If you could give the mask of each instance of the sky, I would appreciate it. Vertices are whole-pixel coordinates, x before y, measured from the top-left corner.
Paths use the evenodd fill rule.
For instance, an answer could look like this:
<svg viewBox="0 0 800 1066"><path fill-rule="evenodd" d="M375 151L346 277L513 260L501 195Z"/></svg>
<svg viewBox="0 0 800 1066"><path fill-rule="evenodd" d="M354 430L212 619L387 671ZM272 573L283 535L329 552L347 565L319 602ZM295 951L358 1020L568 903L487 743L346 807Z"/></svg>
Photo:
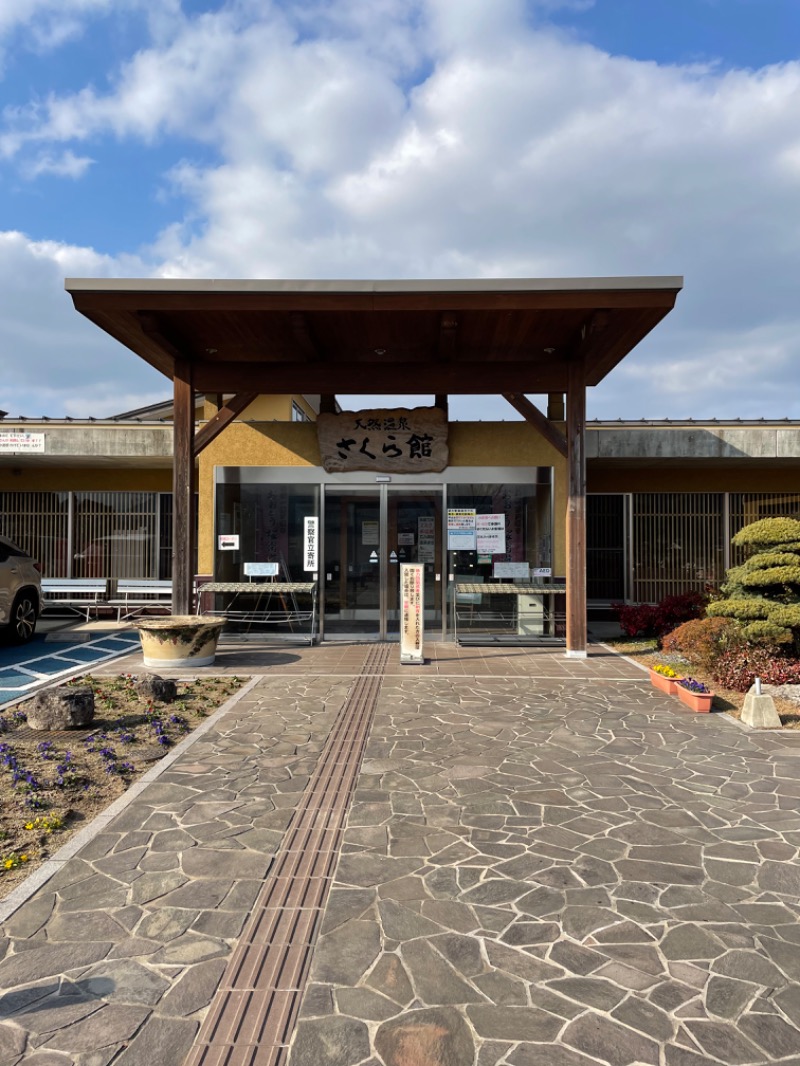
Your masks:
<svg viewBox="0 0 800 1066"><path fill-rule="evenodd" d="M0 406L14 415L100 417L166 399L171 384L75 312L62 286L66 276L265 278L461 278L683 275L686 283L673 312L589 397L590 418L800 418L800 1L781 0L0 0ZM518 418L502 398L453 398L451 418ZM369 400L338 397L345 406L367 407Z"/></svg>

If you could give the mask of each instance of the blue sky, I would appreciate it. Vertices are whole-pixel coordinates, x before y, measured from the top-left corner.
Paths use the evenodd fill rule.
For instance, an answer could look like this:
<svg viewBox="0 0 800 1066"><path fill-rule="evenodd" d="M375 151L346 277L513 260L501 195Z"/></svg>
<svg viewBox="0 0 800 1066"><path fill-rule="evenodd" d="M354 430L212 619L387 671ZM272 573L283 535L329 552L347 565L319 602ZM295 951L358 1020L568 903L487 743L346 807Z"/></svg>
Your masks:
<svg viewBox="0 0 800 1066"><path fill-rule="evenodd" d="M800 2L794 0L284 0L5 0L0 5L0 345L6 378L0 405L15 414L102 415L160 399L170 385L75 314L63 292L64 275L267 277L439 277L685 274L686 288L673 315L590 397L594 417L800 417L798 292L800 233ZM517 417L501 400L454 402L456 417Z"/></svg>

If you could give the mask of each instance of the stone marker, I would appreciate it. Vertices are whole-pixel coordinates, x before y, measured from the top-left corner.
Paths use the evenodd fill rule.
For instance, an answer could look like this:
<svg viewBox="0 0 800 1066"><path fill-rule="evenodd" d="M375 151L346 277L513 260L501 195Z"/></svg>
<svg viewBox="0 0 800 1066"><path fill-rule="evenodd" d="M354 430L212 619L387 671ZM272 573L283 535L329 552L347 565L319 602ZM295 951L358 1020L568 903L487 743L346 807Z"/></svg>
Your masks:
<svg viewBox="0 0 800 1066"><path fill-rule="evenodd" d="M60 730L87 725L93 721L95 709L93 689L89 686L63 686L40 692L35 696L27 713L27 723L31 729L45 731Z"/></svg>
<svg viewBox="0 0 800 1066"><path fill-rule="evenodd" d="M741 721L750 727L767 729L780 728L782 724L774 703L772 696L762 693L758 680L750 689L746 695L741 715Z"/></svg>
<svg viewBox="0 0 800 1066"><path fill-rule="evenodd" d="M165 679L157 675L147 675L139 680L135 686L136 692L144 698L164 703L174 702L177 698L177 686L175 680Z"/></svg>

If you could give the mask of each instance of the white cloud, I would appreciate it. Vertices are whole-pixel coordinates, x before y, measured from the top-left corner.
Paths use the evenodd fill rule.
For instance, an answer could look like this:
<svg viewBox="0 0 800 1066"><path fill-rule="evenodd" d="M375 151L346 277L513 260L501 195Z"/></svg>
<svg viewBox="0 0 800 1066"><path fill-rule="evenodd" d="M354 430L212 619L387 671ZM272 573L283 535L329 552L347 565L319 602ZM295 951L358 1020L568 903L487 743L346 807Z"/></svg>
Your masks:
<svg viewBox="0 0 800 1066"><path fill-rule="evenodd" d="M686 273L687 287L672 315L597 392L594 409L609 416L749 414L800 414L795 366L800 366L798 231L800 62L753 71L659 65L608 54L547 28L546 9L583 4L546 0L527 6L520 0L394 0L284 3L237 0L189 19L173 7L151 44L110 75L107 93L88 84L76 94L50 97L8 117L0 151L24 161L32 149L75 175L90 159L75 148L114 137L145 145L180 138L213 149L219 161L198 163L188 150L165 178L188 210L151 240L141 269L164 276L546 276ZM654 384L656 369L668 371L669 386ZM497 415L512 415L498 400ZM107 270L125 272L116 260Z"/></svg>
<svg viewBox="0 0 800 1066"><path fill-rule="evenodd" d="M88 249L53 241L32 241L20 232L0 232L0 358L3 369L2 406L12 414L35 415L107 415L126 408L130 397L162 395L170 389L165 379L141 365L139 361L75 311L64 289L64 276L105 276L116 273L142 274L144 264L134 259L113 260Z"/></svg>
<svg viewBox="0 0 800 1066"><path fill-rule="evenodd" d="M36 178L43 175L51 175L76 179L84 175L94 161L90 156L76 156L70 149L57 156L47 152L41 154L31 162L23 165L23 174L29 178Z"/></svg>

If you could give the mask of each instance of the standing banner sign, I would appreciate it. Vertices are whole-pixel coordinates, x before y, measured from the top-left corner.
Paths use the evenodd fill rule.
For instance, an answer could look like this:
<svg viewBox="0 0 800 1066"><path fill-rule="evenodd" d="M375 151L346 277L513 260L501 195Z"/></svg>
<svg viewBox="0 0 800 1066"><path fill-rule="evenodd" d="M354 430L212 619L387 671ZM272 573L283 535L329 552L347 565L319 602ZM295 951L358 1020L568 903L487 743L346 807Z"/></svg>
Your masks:
<svg viewBox="0 0 800 1066"><path fill-rule="evenodd" d="M424 588L424 565L402 563L400 567L400 589L402 606L400 660L401 664L420 664L424 663L423 648L424 633L423 620Z"/></svg>
<svg viewBox="0 0 800 1066"><path fill-rule="evenodd" d="M304 520L304 571L309 572L318 572L318 528L319 520L317 516L306 516Z"/></svg>

